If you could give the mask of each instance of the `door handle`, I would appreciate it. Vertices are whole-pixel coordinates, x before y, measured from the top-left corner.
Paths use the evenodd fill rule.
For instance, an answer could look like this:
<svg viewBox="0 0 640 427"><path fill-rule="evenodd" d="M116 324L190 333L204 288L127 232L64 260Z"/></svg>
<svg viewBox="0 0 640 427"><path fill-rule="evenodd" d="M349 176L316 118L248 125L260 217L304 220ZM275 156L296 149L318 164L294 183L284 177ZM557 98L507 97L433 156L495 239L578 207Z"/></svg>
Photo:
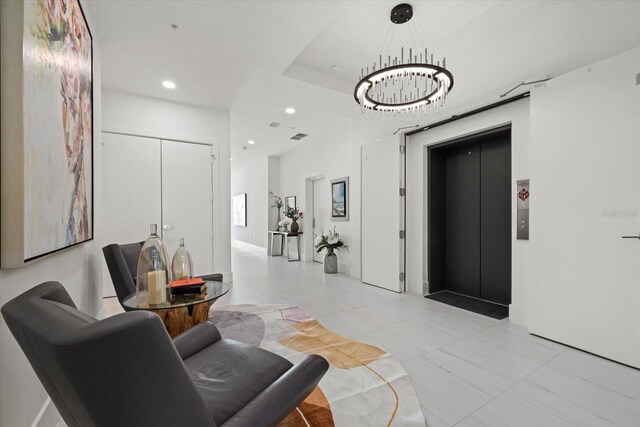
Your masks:
<svg viewBox="0 0 640 427"><path fill-rule="evenodd" d="M640 232L637 236L633 235L634 236L622 236L623 239L640 239Z"/></svg>
<svg viewBox="0 0 640 427"><path fill-rule="evenodd" d="M175 229L175 226L173 226L165 224L163 227L163 230L166 231L172 230Z"/></svg>

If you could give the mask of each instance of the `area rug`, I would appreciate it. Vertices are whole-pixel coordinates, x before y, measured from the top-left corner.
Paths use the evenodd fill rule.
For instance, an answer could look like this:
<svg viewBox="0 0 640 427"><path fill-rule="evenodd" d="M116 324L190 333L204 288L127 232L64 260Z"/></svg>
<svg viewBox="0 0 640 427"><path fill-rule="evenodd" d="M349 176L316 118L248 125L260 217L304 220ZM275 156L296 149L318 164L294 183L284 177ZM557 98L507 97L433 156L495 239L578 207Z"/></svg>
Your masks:
<svg viewBox="0 0 640 427"><path fill-rule="evenodd" d="M211 320L219 329L223 338L233 339L260 347L285 357L295 364L310 354L319 354L329 362L330 368L317 387L307 399L279 425L284 427L375 426L426 426L425 420L408 375L399 361L388 353L376 347L342 337L323 327L299 306L257 305L238 305L211 310Z"/></svg>

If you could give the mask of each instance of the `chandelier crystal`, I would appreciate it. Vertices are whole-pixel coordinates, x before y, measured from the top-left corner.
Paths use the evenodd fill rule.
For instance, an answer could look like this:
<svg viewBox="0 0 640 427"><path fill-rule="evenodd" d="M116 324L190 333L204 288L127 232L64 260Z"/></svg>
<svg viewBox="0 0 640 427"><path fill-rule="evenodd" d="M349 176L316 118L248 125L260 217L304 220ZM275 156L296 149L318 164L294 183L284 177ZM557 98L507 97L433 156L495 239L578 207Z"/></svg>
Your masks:
<svg viewBox="0 0 640 427"><path fill-rule="evenodd" d="M446 69L446 57L441 61L434 61L433 55L425 47L423 51L418 52L412 48L408 49L408 56L405 56L405 49L401 48L400 57L388 55L379 55L378 61L374 62L370 72L368 67L362 70L359 81L354 90L354 97L364 112L399 113L419 113L426 110L427 106L432 105L434 109L442 106L453 85L453 76L450 71ZM407 4L400 4L393 8L390 19L395 24L402 24L408 22L414 14L411 6ZM413 39L411 28L408 28Z"/></svg>

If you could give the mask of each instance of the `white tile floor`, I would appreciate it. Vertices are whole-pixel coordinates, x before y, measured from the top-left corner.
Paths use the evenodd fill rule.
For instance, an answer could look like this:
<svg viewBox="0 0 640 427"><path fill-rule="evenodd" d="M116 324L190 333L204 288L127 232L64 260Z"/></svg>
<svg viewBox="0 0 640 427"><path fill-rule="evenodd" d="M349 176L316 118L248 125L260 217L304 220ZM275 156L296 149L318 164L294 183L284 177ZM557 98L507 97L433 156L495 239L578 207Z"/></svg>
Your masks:
<svg viewBox="0 0 640 427"><path fill-rule="evenodd" d="M411 294L398 294L366 285L343 275L324 275L320 263L287 262L286 258L268 257L264 252L234 244L233 255L234 282L230 293L214 304L214 309L228 304L251 303L293 303L303 307L325 326L340 334L384 348L402 361L411 378L429 426L493 427L560 426L640 426L640 371L530 335L521 327L506 320L499 321L461 310Z"/></svg>

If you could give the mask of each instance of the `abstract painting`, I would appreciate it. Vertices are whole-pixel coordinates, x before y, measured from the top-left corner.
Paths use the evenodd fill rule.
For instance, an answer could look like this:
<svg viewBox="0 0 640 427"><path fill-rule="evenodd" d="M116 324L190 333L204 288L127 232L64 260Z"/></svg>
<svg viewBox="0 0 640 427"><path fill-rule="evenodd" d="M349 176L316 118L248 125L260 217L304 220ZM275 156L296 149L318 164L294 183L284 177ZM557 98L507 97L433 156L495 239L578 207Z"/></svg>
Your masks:
<svg viewBox="0 0 640 427"><path fill-rule="evenodd" d="M343 221L348 221L348 189L349 177L337 179L331 181L331 214L332 220Z"/></svg>
<svg viewBox="0 0 640 427"><path fill-rule="evenodd" d="M233 224L236 226L247 227L247 194L245 193L234 196L233 201Z"/></svg>
<svg viewBox="0 0 640 427"><path fill-rule="evenodd" d="M22 110L22 139L10 143L21 144L23 164L19 165L23 171L24 198L21 210L24 240L22 247L24 262L91 240L93 236L93 58L92 37L80 4L78 0L33 0L23 2L22 42L23 46L22 77L23 83L21 96Z"/></svg>

